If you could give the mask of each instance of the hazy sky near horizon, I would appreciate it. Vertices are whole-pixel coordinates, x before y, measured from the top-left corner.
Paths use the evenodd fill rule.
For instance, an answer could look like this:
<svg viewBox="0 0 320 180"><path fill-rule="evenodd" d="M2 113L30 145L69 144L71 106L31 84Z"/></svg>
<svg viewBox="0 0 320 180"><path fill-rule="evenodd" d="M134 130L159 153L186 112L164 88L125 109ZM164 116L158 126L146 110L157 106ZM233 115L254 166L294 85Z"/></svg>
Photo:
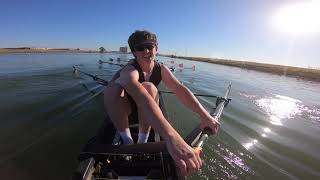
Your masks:
<svg viewBox="0 0 320 180"><path fill-rule="evenodd" d="M89 0L66 1L56 0L52 1L38 0L19 1L15 0L2 0L0 8L1 25L0 32L0 48L25 46L35 47L97 49L102 46L109 50L118 50L119 46L127 46L127 39L134 30L143 29L154 31L158 35L160 53L187 56L197 56L217 58L222 58L307 67L320 67L320 1L288 0L167 0Z"/></svg>

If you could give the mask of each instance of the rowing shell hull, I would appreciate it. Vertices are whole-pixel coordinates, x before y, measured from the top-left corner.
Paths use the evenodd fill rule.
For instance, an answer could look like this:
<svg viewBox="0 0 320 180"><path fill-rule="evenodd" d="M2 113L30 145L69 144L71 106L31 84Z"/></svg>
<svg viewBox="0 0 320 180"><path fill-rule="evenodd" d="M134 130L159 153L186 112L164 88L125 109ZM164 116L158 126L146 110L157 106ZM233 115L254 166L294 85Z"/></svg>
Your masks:
<svg viewBox="0 0 320 180"><path fill-rule="evenodd" d="M165 144L158 135L151 130L148 141L149 142L144 144L124 145L113 145L116 144L121 144L121 138L117 137L117 132L109 117L107 116L102 127L100 129L97 135L89 140L82 150L78 158L79 164L78 168L74 174L72 180L93 179L97 179L101 178L106 179L178 179L185 179L182 177L178 177L175 166L166 148ZM134 125L130 129L134 141L136 141L138 136L138 126ZM160 107L165 117L168 119L167 113L165 109L161 94L160 95ZM129 122L137 122L137 119L129 119Z"/></svg>

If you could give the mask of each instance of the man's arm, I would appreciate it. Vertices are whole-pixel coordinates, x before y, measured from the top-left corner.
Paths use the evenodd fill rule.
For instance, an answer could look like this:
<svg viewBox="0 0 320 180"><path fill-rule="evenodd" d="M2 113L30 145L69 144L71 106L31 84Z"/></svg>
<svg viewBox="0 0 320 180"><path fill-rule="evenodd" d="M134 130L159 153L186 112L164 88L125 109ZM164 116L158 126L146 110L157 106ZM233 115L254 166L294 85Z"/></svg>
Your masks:
<svg viewBox="0 0 320 180"><path fill-rule="evenodd" d="M201 128L208 127L211 129L214 134L218 132L219 122L211 116L201 104L198 100L188 88L179 82L168 68L164 65L162 65L161 71L162 79L164 83L169 89L173 91L181 102L193 111L199 114L201 119Z"/></svg>
<svg viewBox="0 0 320 180"><path fill-rule="evenodd" d="M123 69L120 74L120 84L134 100L136 103L143 116L147 116L149 118L146 118L152 127L156 131L163 137L166 143L167 148L170 154L176 163L180 170L182 175L186 175L191 172L200 168L202 164L202 162L198 154L196 154L193 150L181 137L164 117L161 110L158 105L151 96L142 85L138 81L139 74L134 68L129 66Z"/></svg>
<svg viewBox="0 0 320 180"><path fill-rule="evenodd" d="M110 81L110 82L114 82L116 80L120 77L120 73L123 68L122 68L115 73ZM132 58L131 60L129 60L127 64L126 65L126 66L133 63L134 62Z"/></svg>

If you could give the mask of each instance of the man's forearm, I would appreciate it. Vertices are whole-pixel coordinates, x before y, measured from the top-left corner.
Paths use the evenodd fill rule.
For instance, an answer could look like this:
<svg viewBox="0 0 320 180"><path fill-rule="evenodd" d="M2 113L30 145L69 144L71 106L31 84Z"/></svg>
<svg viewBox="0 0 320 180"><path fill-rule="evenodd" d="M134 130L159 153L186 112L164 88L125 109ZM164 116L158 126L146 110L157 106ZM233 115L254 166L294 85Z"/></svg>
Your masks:
<svg viewBox="0 0 320 180"><path fill-rule="evenodd" d="M198 113L201 116L207 115L205 114L208 113L198 100L188 88L183 85L181 85L178 90L179 92L180 93L176 93L177 97L180 99L183 104L189 108L194 112Z"/></svg>

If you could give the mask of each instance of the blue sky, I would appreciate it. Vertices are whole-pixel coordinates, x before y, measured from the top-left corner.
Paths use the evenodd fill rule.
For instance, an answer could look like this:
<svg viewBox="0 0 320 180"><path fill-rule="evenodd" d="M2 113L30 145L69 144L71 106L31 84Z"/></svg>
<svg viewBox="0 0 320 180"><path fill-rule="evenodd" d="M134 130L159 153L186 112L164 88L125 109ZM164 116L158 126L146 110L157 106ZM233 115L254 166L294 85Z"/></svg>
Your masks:
<svg viewBox="0 0 320 180"><path fill-rule="evenodd" d="M320 31L300 33L284 32L275 27L272 17L282 8L294 4L312 1L282 0L223 0L217 1L209 0L95 0L59 1L31 0L26 1L2 0L0 8L1 25L0 30L0 48L26 46L39 47L97 49L102 46L109 50L116 50L121 46L127 45L127 39L134 30L143 29L154 31L158 35L160 53L193 56L212 57L251 61L275 64L283 64L306 67L320 67ZM300 22L297 27L308 27Z"/></svg>

